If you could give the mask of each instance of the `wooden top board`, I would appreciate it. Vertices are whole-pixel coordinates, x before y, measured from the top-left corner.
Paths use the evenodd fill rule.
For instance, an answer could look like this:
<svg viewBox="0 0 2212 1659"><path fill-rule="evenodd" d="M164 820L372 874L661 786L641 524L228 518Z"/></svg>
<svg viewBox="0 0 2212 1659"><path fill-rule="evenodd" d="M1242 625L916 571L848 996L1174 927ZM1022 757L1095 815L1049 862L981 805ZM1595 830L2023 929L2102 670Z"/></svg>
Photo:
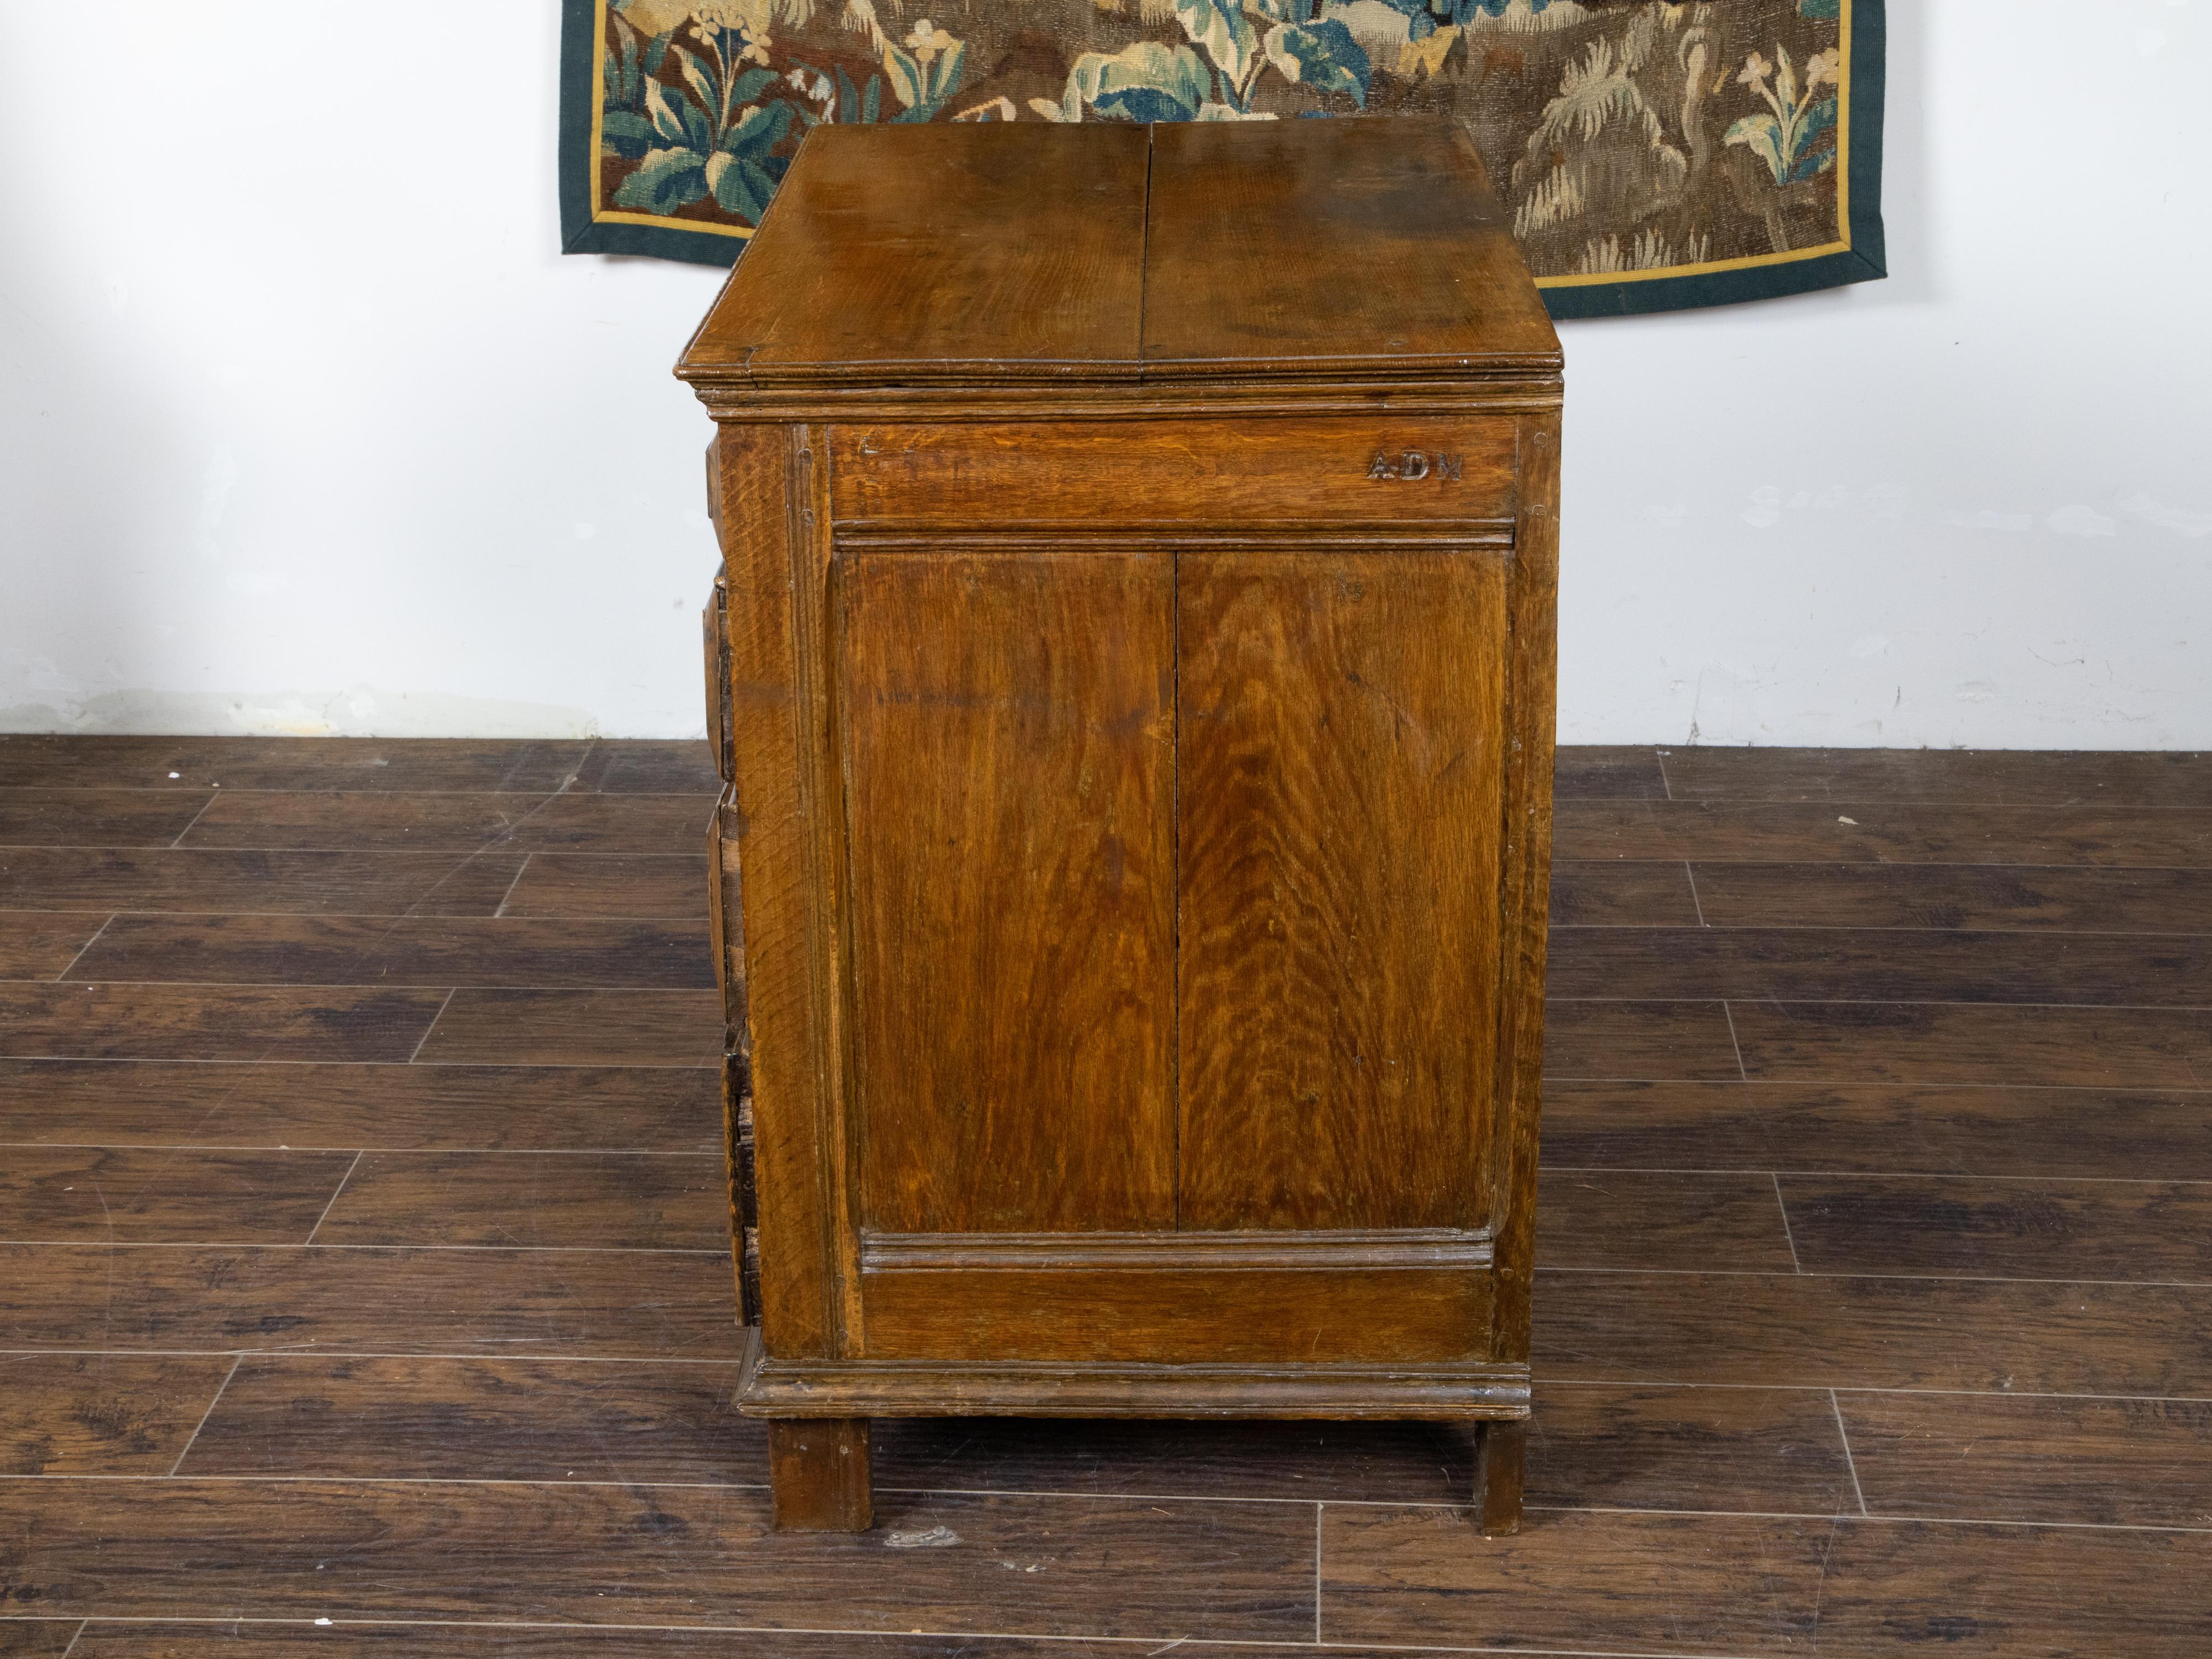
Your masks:
<svg viewBox="0 0 2212 1659"><path fill-rule="evenodd" d="M810 132L777 196L677 370L702 386L778 387L1183 380L1199 377L1331 379L1559 370L1559 341L1466 133L1450 119L1374 118L1161 125L1009 124L820 126Z"/></svg>

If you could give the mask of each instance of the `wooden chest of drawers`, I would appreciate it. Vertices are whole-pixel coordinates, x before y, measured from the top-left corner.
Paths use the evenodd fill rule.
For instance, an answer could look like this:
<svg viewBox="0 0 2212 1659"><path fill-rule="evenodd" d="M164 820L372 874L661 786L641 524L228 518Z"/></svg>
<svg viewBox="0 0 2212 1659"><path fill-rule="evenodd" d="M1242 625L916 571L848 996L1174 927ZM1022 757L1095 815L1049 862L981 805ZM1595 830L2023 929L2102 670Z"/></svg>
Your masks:
<svg viewBox="0 0 2212 1659"><path fill-rule="evenodd" d="M770 1419L778 1525L867 1525L866 1419L893 1414L1468 1419L1480 1426L1477 1506L1491 1531L1519 1517L1549 838L1560 362L1556 338L1464 135L1448 122L817 127L679 368L719 422L708 483L726 568L710 614L710 702L730 783L711 848L732 1023L732 1183L754 1342L740 1409Z"/></svg>

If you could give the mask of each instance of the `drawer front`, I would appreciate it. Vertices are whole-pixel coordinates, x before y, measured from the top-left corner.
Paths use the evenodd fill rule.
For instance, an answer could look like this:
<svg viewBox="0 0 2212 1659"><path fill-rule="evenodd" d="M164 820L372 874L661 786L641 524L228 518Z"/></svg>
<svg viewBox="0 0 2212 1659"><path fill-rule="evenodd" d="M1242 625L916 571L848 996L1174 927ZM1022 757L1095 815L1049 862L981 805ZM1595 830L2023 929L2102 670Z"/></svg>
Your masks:
<svg viewBox="0 0 2212 1659"><path fill-rule="evenodd" d="M1089 422L981 424L888 423L837 427L831 435L830 506L837 522L981 526L1027 525L1324 523L1334 525L1444 523L1511 520L1516 512L1515 422L1505 419L1394 416L1379 414L1282 420L1194 418L1164 422Z"/></svg>

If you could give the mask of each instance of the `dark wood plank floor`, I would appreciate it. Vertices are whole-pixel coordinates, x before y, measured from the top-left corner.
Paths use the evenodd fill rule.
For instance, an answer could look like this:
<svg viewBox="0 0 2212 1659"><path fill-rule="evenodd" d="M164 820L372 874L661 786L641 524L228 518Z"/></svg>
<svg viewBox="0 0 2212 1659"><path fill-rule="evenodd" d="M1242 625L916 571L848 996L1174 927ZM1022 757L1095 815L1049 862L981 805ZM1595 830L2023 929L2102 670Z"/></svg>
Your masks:
<svg viewBox="0 0 2212 1659"><path fill-rule="evenodd" d="M886 1424L878 1431L879 1530L861 1538L769 1535L763 1434L728 1409L738 1346L718 1181L717 1037L698 846L714 785L701 744L21 738L0 739L0 1656L477 1656L916 1659L1494 1650L1650 1655L2197 1656L2212 1647L2212 761L2195 756L1571 750L1561 755L1529 1528L1485 1542L1453 1507L1470 1476L1465 1437L1420 1425Z"/></svg>

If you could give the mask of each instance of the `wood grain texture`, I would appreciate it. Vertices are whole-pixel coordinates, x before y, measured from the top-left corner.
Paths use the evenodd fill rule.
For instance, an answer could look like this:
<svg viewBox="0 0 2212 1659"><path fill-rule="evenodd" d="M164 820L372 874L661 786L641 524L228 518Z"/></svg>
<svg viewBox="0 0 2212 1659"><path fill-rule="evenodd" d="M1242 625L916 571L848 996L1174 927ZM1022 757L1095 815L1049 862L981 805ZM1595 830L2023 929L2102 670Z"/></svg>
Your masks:
<svg viewBox="0 0 2212 1659"><path fill-rule="evenodd" d="M1501 849L1500 915L1503 955L1498 1133L1503 1144L1491 1215L1497 1242L1494 1352L1498 1358L1527 1363L1534 1263L1535 1200L1541 1085L1547 1051L1547 902L1553 843L1562 427L1556 408L1520 416L1517 444L1523 475L1511 581L1504 841ZM1486 1481L1484 1526L1498 1529L1503 1518L1488 1498Z"/></svg>
<svg viewBox="0 0 2212 1659"><path fill-rule="evenodd" d="M1547 1088L1547 1158L1568 1167L1810 1170L2140 1179L2153 1172L2180 1180L2212 1181L2212 1113L2203 1093L2078 1088L1753 1083L1599 1083L1562 1080Z"/></svg>
<svg viewBox="0 0 2212 1659"><path fill-rule="evenodd" d="M1498 827L1502 813L1504 583L1498 561L1469 553L1376 553L1350 558L1288 552L1184 556L1177 578L1181 1225L1197 1228L1469 1226L1488 1222L1482 1182L1499 1016Z"/></svg>
<svg viewBox="0 0 2212 1659"><path fill-rule="evenodd" d="M73 980L397 986L708 988L714 982L706 921L696 915L681 922L564 917L550 921L518 918L125 915L115 917L70 969Z"/></svg>
<svg viewBox="0 0 2212 1659"><path fill-rule="evenodd" d="M1844 1393L1838 1398L1861 1484L1874 1513L1895 1516L1965 1516L2083 1525L2212 1528L2212 1401L2192 1400L2004 1399L1982 1395Z"/></svg>
<svg viewBox="0 0 2212 1659"><path fill-rule="evenodd" d="M584 763L594 745L588 740L428 739L26 735L0 735L0 787L94 787L191 793L215 788L270 790L411 790L547 792L562 787Z"/></svg>
<svg viewBox="0 0 2212 1659"><path fill-rule="evenodd" d="M1544 1035L1544 1075L1547 1081L1586 1079L1738 1079L1742 1076L1725 1006L1718 1001L1650 1001L1646 1002L1554 1000L1547 1006Z"/></svg>
<svg viewBox="0 0 2212 1659"><path fill-rule="evenodd" d="M1077 527L1117 520L1239 526L1272 521L1314 521L1327 528L1366 522L1435 524L1510 519L1516 501L1514 427L1498 417L1395 416L1307 417L1287 428L1267 422L1185 416L1172 422L1083 421L995 424L882 423L837 428L833 438L832 509L837 520L960 527L1043 524ZM1378 481L1371 476L1377 455L1402 458L1408 451L1455 459L1453 475L1435 467L1420 481Z"/></svg>
<svg viewBox="0 0 2212 1659"><path fill-rule="evenodd" d="M232 1506L233 1484L180 1479L159 1482L0 1482L1 1588L14 1598L35 1587L42 1613L95 1608L109 1616L403 1617L629 1625L660 1623L951 1631L1027 1626L1095 1637L1299 1639L1313 1629L1315 1528L1306 1506L1222 1504L1164 1515L1145 1504L1000 1495L886 1498L881 1534L769 1533L767 1493L743 1489L642 1486L286 1483L252 1506ZM938 1526L954 1535L944 1546L887 1552L885 1534L927 1534ZM724 1571L700 1575L702 1559L723 1563Z"/></svg>
<svg viewBox="0 0 2212 1659"><path fill-rule="evenodd" d="M262 1151L14 1146L0 1154L0 1238L33 1242L216 1243L304 1243L354 1160L343 1152Z"/></svg>
<svg viewBox="0 0 2212 1659"><path fill-rule="evenodd" d="M1668 788L1658 751L1648 747L1589 745L1560 746L1555 758L1555 800L1559 802L1592 799L1665 799Z"/></svg>
<svg viewBox="0 0 2212 1659"><path fill-rule="evenodd" d="M1147 131L1115 125L1026 128L1018 132L981 122L950 132L883 126L823 126L811 132L777 204L686 352L682 374L753 380L957 377L1030 379L1136 373L1144 276ZM959 234L945 234L947 204L957 203Z"/></svg>
<svg viewBox="0 0 2212 1659"><path fill-rule="evenodd" d="M1941 865L1749 864L1699 861L1694 870L1704 921L1717 928L1773 927L2018 930L2103 934L2212 934L2212 870Z"/></svg>
<svg viewBox="0 0 2212 1659"><path fill-rule="evenodd" d="M1528 1501L1540 1510L1578 1509L1662 1510L1832 1516L1858 1509L1850 1461L1826 1390L1553 1383L1538 1382L1529 1426ZM1401 1503L1414 1494L1402 1489L1393 1496ZM1529 1525L1549 1524L1539 1516Z"/></svg>
<svg viewBox="0 0 2212 1659"><path fill-rule="evenodd" d="M707 874L697 854L611 855L534 853L529 857L506 896L499 914L509 917L605 916L662 920L696 918Z"/></svg>
<svg viewBox="0 0 2212 1659"><path fill-rule="evenodd" d="M2212 1006L2212 937L2151 938L2118 933L2044 935L2012 932L1948 932L1822 927L1639 927L1562 930L1553 943L1551 989L1556 997L1678 998L1698 995L1738 1000L2076 1004L2190 1007Z"/></svg>
<svg viewBox="0 0 2212 1659"><path fill-rule="evenodd" d="M2212 868L2212 809L2106 806L1996 806L1979 804L1878 800L1808 803L1640 799L1634 801L1577 801L1562 807L1558 822L1559 846L1563 856L1792 863L1919 863L2018 866Z"/></svg>
<svg viewBox="0 0 2212 1659"><path fill-rule="evenodd" d="M2182 751L2015 751L1698 748L1665 750L1663 764L1672 793L1682 799L1708 798L1744 800L1937 800L1988 805L2212 807L2212 755Z"/></svg>
<svg viewBox="0 0 2212 1659"><path fill-rule="evenodd" d="M645 805L644 798L662 795L713 797L721 784L711 744L703 739L625 740L595 740L571 776L568 790L623 796Z"/></svg>
<svg viewBox="0 0 2212 1659"><path fill-rule="evenodd" d="M1397 376L1514 367L1557 371L1559 341L1465 131L1449 119L1402 119L1382 125L1342 121L1307 132L1304 123L1204 123L1153 126L1143 338L1148 375L1293 373L1388 365ZM1316 292L1328 291L1334 302L1316 309Z"/></svg>
<svg viewBox="0 0 2212 1659"><path fill-rule="evenodd" d="M820 892L835 890L836 862L828 826L836 821L822 617L796 596L827 596L827 525L816 522L823 492L813 466L817 434L789 428L729 427L719 434L722 510L728 522L746 526L726 545L735 732L733 787L740 833L742 933L748 947L744 1023L752 1081L755 1168L759 1197L761 1324L770 1347L781 1352L830 1355L843 1347L852 1272L832 1219L848 1213L842 1185L833 1186L829 1166L845 1156L830 1121L843 1102L842 1041L835 981L840 940Z"/></svg>
<svg viewBox="0 0 2212 1659"><path fill-rule="evenodd" d="M238 914L493 915L514 880L525 855L507 851L471 856L451 852L288 852L37 848L0 849L0 910L190 911Z"/></svg>
<svg viewBox="0 0 2212 1659"><path fill-rule="evenodd" d="M1508 1537L1522 1529L1528 1429L1525 1419L1481 1422L1475 1426L1475 1451L1471 1507L1485 1538Z"/></svg>
<svg viewBox="0 0 2212 1659"><path fill-rule="evenodd" d="M2212 1283L2212 1182L2133 1182L1792 1175L1779 1181L1799 1255L1806 1272L1910 1273L1914 1275Z"/></svg>
<svg viewBox="0 0 2212 1659"><path fill-rule="evenodd" d="M960 1360L1143 1362L1192 1364L1216 1362L1405 1363L1488 1358L1491 1281L1467 1270L1123 1268L871 1272L863 1285L869 1356Z"/></svg>
<svg viewBox="0 0 2212 1659"><path fill-rule="evenodd" d="M2198 1534L1936 1526L1903 1522L1597 1515L1546 1516L1516 1540L1472 1549L1451 1516L1425 1510L1329 1508L1322 1519L1324 1638L1333 1642L1447 1641L1470 1647L1691 1656L1941 1651L2014 1659L2057 1653L2122 1652L2173 1659L2197 1653L2212 1610L2212 1537Z"/></svg>
<svg viewBox="0 0 2212 1659"><path fill-rule="evenodd" d="M2093 1008L1871 1002L1739 1003L1731 1011L1747 1077L1783 1081L1887 1082L1917 1084L1979 1083L2201 1088L2212 1085L2212 1010L2199 1008Z"/></svg>
<svg viewBox="0 0 2212 1659"><path fill-rule="evenodd" d="M41 1354L0 1353L0 1476L162 1476L169 1473L233 1367L230 1356L97 1353Z"/></svg>
<svg viewBox="0 0 2212 1659"><path fill-rule="evenodd" d="M1553 928L1577 927L1690 927L1700 925L1697 897L1692 888L1689 866L1679 860L1632 861L1572 860L1553 862L1549 894L1549 918Z"/></svg>
<svg viewBox="0 0 2212 1659"><path fill-rule="evenodd" d="M185 986L72 982L0 982L0 1054L9 1057L188 1058L210 1060L405 1060L414 1053L445 1000L442 992L353 986L301 988L247 985Z"/></svg>
<svg viewBox="0 0 2212 1659"><path fill-rule="evenodd" d="M2196 1395L2212 1355L2212 1292L2204 1287L1800 1275L1559 1273L1540 1273L1535 1357L1537 1374L1555 1380L2128 1395Z"/></svg>
<svg viewBox="0 0 2212 1659"><path fill-rule="evenodd" d="M88 1621L71 1659L326 1659L337 1640L349 1652L404 1656L406 1659L1068 1659L1068 1644L1062 1639L778 1630L558 1626L392 1621L347 1624L335 1632L235 1621ZM1232 1650L1238 1659L1311 1659L1312 1647L1241 1643ZM43 1621L38 1628L56 1632L49 1646L25 1647L21 1653L59 1659L80 1621ZM1341 1659L1402 1659L1432 1650L1338 1649ZM5 1646L7 1626L0 1626L0 1654L15 1659L19 1650ZM1203 1644L1188 1647L1193 1654L1209 1654Z"/></svg>
<svg viewBox="0 0 2212 1659"><path fill-rule="evenodd" d="M863 1224L894 1232L1166 1228L1175 1224L1175 950L1172 566L1161 556L969 557L841 559L837 574L841 731L851 878L852 986Z"/></svg>
<svg viewBox="0 0 2212 1659"><path fill-rule="evenodd" d="M0 979L41 980L56 978L74 963L84 947L112 919L99 913L15 911L6 913L5 928L0 928Z"/></svg>
<svg viewBox="0 0 2212 1659"><path fill-rule="evenodd" d="M82 1620L12 1618L0 1625L0 1654L6 1659L66 1659L78 1639Z"/></svg>
<svg viewBox="0 0 2212 1659"><path fill-rule="evenodd" d="M720 996L713 990L596 989L464 989L455 991L415 1058L424 1063L514 1063L688 1066L716 1065L723 1049Z"/></svg>
<svg viewBox="0 0 2212 1659"><path fill-rule="evenodd" d="M1142 1407L1142 1367L1228 1353L1243 1379L1210 1391L1173 1380L1158 1401L1281 1407L1302 1380L1245 1374L1308 1355L1332 1404L1364 1413L1346 1358L1498 1370L1456 1407L1522 1413L1548 877L1558 504L1558 343L1463 132L1434 122L1374 135L1328 128L1048 136L1026 151L996 133L817 133L679 368L720 423L708 494L724 556L745 981L724 976L752 1066L764 1354L744 1405L775 1419L917 1410L940 1382L969 1410ZM1334 1263L1258 1264L1231 1229L1460 1229L1481 1254L1382 1273L1348 1244ZM1077 1231L1103 1239L1181 1229L1176 1259L1108 1261L1048 1241ZM939 1240L993 1232L1047 1240L1020 1261L927 1260ZM834 1504L814 1457L793 1470L793 1516L858 1515L860 1483ZM1334 282L1313 264L1355 228L1385 262ZM1392 1401L1458 1384L1425 1371L1386 1380ZM709 723L720 725L722 645L713 639ZM1086 1374L1017 1375L1030 1361Z"/></svg>
<svg viewBox="0 0 2212 1659"><path fill-rule="evenodd" d="M570 1251L556 1258L522 1250L350 1249L294 1247L71 1245L0 1245L0 1347L55 1352L86 1346L170 1352L280 1350L313 1346L321 1350L735 1359L739 1347L726 1256L719 1252Z"/></svg>
<svg viewBox="0 0 2212 1659"><path fill-rule="evenodd" d="M980 1419L878 1419L872 1429L878 1488L1045 1490L1192 1499L1226 1498L1464 1505L1473 1486L1473 1437L1467 1424ZM1842 1442L1826 1390L1668 1388L1538 1383L1531 1417L1527 1492L1532 1505L1832 1514L1856 1505Z"/></svg>
<svg viewBox="0 0 2212 1659"><path fill-rule="evenodd" d="M763 1485L767 1478L764 1426L738 1416L731 1403L737 1363L668 1363L449 1358L328 1358L318 1355L252 1355L238 1365L179 1468L181 1474L376 1480L567 1480Z"/></svg>
<svg viewBox="0 0 2212 1659"><path fill-rule="evenodd" d="M1538 1182L1535 1261L1541 1267L1792 1272L1795 1260L1772 1177L1762 1173L1645 1172L1616 1170L1547 1170Z"/></svg>
<svg viewBox="0 0 2212 1659"><path fill-rule="evenodd" d="M213 799L213 791L129 789L91 787L41 789L0 787L0 845L168 847L173 844Z"/></svg>
<svg viewBox="0 0 2212 1659"><path fill-rule="evenodd" d="M180 842L185 848L475 850L492 847L605 854L689 854L700 814L713 803L712 787L702 792L647 795L617 795L579 790L535 795L511 793L222 793Z"/></svg>
<svg viewBox="0 0 2212 1659"><path fill-rule="evenodd" d="M976 1543L1027 1571L975 1568L980 1601L924 1618L961 1631L971 1604L1080 1636L1097 1627L1085 1596L1127 1617L1160 1572L1181 1597L1186 1545L1247 1550L1243 1516L1273 1510L1310 1587L1315 1504L1324 1504L1322 1633L1346 1659L1482 1642L1589 1651L2189 1654L2203 1644L2197 1534L2094 1530L2209 1527L2203 1397L2212 1311L2201 1285L1984 1282L1959 1273L2189 1272L2203 1233L2192 1182L2212 1181L2212 1119L2204 1090L2109 1082L2172 1054L2067 1036L2033 1007L1942 1063L2019 1082L1549 1081L1546 1260L1534 1300L1539 1371L1528 1458L1528 1529L1510 1541L1472 1537L1468 1425L891 1420L871 1425L881 1528L826 1568L800 1559L799 1598L769 1617L848 1626L857 1606L896 1635L416 1622L599 1616L581 1598L606 1587L648 1622L751 1616L728 1584L783 1564L664 1492L739 1498L765 1526L766 1426L731 1411L741 1333L718 1253L147 1246L0 1249L0 1347L112 1351L0 1354L1 1467L0 1583L46 1592L88 1559L115 1576L84 1636L47 1601L9 1601L0 1654L296 1657L295 1653L630 1655L1060 1659L1072 1639L905 1634L958 1551ZM21 1059L0 1062L0 1172L16 1176L26 1145L64 1187L125 1146L161 1176L150 1199L190 1218L231 1188L161 1149L190 1146L247 1171L269 1151L545 1148L717 1152L720 1069ZM2004 867L1699 865L1704 902L1741 872L1742 923L2110 933L2188 916L2193 877L2088 867L2072 888ZM1116 1492L1153 1528L1116 1540L1115 1567L1042 1602L1029 1586L1063 1568L1072 1517ZM547 1242L661 1221L614 1175L551 1196L535 1223ZM1766 1252L1752 1217L1778 1170L1808 1273L1624 1271ZM517 1191L482 1168L453 1204L387 1205L405 1226L510 1226ZM1577 922L1636 921L1666 861L1606 865ZM1655 755L1564 752L1561 789L1649 790ZM1437 1516L1435 1543L1353 1558L1344 1522ZM1705 1016L1678 1010L1678 1024L1612 1024L1618 1054L1690 1053ZM995 1492L1023 1507L1018 1521L982 1534L942 1507L945 1489ZM52 1547L82 1521L74 1474L120 1487L78 1557ZM482 1480L544 1481L490 1521L454 1510ZM571 1493L643 1493L601 1534L572 1525ZM386 1606L428 1595L432 1613L331 1605L329 1559ZM1313 1651L1310 1599L1244 1654ZM301 1478L383 1510L299 1508ZM905 1551L884 1540L941 1525L962 1543ZM212 1400L172 1498L164 1477ZM580 762L616 782L617 745ZM1787 1613L1753 1645L1768 1590ZM1568 1034L1603 1034L1618 1007Z"/></svg>
<svg viewBox="0 0 2212 1659"><path fill-rule="evenodd" d="M383 1152L364 1154L331 1205L315 1238L319 1243L376 1245L447 1244L566 1249L720 1249L729 1243L727 1193L719 1158L599 1152Z"/></svg>
<svg viewBox="0 0 2212 1659"><path fill-rule="evenodd" d="M579 1066L492 1066L0 1060L0 1143L101 1146L677 1152L712 1152L720 1149L719 1077L714 1071Z"/></svg>
<svg viewBox="0 0 2212 1659"><path fill-rule="evenodd" d="M870 1460L870 1424L864 1419L817 1417L773 1421L768 1425L769 1462L773 1483L772 1523L776 1532L862 1533L873 1521Z"/></svg>

